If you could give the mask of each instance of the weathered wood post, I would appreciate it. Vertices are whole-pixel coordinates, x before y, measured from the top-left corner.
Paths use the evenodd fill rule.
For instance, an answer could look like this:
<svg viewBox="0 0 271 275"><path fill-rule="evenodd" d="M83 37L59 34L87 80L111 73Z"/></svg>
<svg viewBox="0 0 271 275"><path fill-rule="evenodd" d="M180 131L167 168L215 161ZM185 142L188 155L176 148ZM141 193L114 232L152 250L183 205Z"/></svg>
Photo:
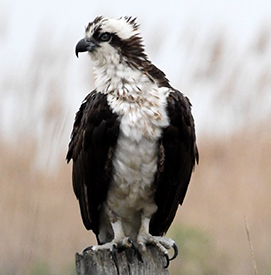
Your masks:
<svg viewBox="0 0 271 275"><path fill-rule="evenodd" d="M120 253L116 253L116 261L113 260L112 254L109 250L97 251L88 250L88 251L82 254L76 253L76 267L77 275L158 275L169 275L168 269L164 268L166 264L166 259L159 252L156 248L152 246L148 246L146 253L143 254L142 257L143 262L140 261L135 253L133 249L128 249ZM117 261L118 269L115 263Z"/></svg>

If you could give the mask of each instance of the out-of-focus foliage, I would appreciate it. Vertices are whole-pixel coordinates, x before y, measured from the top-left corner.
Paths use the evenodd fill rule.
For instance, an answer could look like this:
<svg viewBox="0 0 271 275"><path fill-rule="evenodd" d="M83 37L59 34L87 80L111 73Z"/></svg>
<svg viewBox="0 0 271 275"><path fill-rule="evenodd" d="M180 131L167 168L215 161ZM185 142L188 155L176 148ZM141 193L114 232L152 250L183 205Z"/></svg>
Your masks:
<svg viewBox="0 0 271 275"><path fill-rule="evenodd" d="M199 274L206 275L225 274L229 274L229 268L227 267L230 262L227 255L222 251L218 251L214 242L213 237L210 233L205 232L201 229L194 227L175 224L170 230L168 234L175 240L178 246L179 250L179 260L175 262L174 261L170 267L170 275L176 275L180 274L185 275L190 275Z"/></svg>

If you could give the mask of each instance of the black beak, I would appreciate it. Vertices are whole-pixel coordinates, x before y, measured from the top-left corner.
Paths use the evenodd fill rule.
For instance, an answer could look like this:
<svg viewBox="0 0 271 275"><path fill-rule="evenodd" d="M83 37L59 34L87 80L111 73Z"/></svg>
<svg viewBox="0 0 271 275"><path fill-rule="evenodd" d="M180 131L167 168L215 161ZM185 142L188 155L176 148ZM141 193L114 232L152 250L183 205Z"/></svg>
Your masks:
<svg viewBox="0 0 271 275"><path fill-rule="evenodd" d="M90 52L94 50L95 48L100 47L98 43L95 40L91 39L84 38L80 40L77 44L75 49L75 53L78 58L78 53L80 52L84 52L88 51Z"/></svg>

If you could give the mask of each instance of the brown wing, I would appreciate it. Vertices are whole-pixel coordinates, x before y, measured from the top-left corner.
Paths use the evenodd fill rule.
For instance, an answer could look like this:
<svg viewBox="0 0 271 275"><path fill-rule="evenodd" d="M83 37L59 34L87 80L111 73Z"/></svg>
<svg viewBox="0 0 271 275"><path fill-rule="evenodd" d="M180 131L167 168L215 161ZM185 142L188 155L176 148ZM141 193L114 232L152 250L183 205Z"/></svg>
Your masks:
<svg viewBox="0 0 271 275"><path fill-rule="evenodd" d="M102 204L106 197L112 174L112 158L119 131L119 122L116 114L112 113L108 105L106 95L94 91L87 96L76 115L76 116L67 155L67 161L73 160L73 185L74 191L79 202L83 223L88 230L92 229L96 235L99 233L99 206Z"/></svg>
<svg viewBox="0 0 271 275"><path fill-rule="evenodd" d="M196 144L196 139L194 125L194 121L191 112L191 105L188 99L183 94L176 90L169 94L167 101L167 112L170 119L170 125L164 129L162 139L161 137L159 148L159 156L158 171L156 177L156 189L155 201L158 207L158 210L152 218L150 226L150 233L154 235L162 235L166 233L174 218L179 204L183 202L194 166L196 160L198 163L198 152Z"/></svg>

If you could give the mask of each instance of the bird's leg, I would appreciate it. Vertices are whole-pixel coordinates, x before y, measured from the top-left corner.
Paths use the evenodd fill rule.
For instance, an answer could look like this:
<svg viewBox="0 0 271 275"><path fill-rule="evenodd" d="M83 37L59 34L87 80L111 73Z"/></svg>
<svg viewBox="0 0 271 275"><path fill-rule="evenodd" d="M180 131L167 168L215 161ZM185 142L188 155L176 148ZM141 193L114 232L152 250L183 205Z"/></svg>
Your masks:
<svg viewBox="0 0 271 275"><path fill-rule="evenodd" d="M106 243L102 245L93 246L91 249L94 250L99 250L108 249L112 251L121 250L128 248L130 248L134 245L133 244L130 238L125 236L122 226L121 218L117 218L112 222L111 223L114 235L114 239L110 242Z"/></svg>
<svg viewBox="0 0 271 275"><path fill-rule="evenodd" d="M125 236L125 234L122 227L122 223L120 217L117 221L112 223L112 226L114 234L114 238L112 242L116 244L116 246L119 250L129 248L133 247L132 246L132 242L130 238Z"/></svg>
<svg viewBox="0 0 271 275"><path fill-rule="evenodd" d="M141 225L137 239L138 244L141 251L144 252L146 251L146 246L147 244L151 244L158 248L158 249L165 257L167 261L165 267L165 268L169 266L169 261L177 257L178 251L177 247L175 243L172 239L165 237L156 236L152 236L149 232L149 228L150 218L146 217L142 214ZM173 248L174 250L174 254L172 258L169 258L168 254L168 250L170 249Z"/></svg>
<svg viewBox="0 0 271 275"><path fill-rule="evenodd" d="M114 219L110 219L114 235L114 239L110 242L100 245L93 246L89 248L87 248L87 250L90 249L95 251L102 250L110 250L112 254L112 258L115 264L117 270L117 274L119 275L120 274L119 269L119 264L118 262L116 253L126 249L129 248L135 248L134 244L130 238L125 236L122 226L121 218L115 216ZM85 250L86 252L86 248L83 252L83 254Z"/></svg>

